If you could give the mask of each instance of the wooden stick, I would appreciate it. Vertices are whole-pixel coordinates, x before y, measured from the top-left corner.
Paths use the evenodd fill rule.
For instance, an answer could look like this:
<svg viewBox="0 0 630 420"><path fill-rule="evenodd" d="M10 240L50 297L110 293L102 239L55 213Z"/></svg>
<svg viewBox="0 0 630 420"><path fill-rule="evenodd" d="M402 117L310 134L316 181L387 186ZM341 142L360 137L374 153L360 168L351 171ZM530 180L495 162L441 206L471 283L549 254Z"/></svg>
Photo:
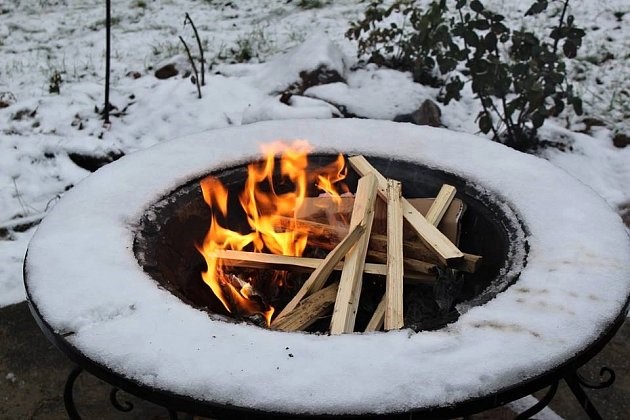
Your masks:
<svg viewBox="0 0 630 420"><path fill-rule="evenodd" d="M338 291L339 283L335 282L329 286L314 293L303 300L296 308L280 319L273 320L271 327L274 329L284 331L295 331L302 330L310 326L319 318L330 312L335 301Z"/></svg>
<svg viewBox="0 0 630 420"><path fill-rule="evenodd" d="M371 332L380 330L383 326L384 319L385 315L386 303L386 298L384 295L380 302L372 316L372 317L366 327L365 332Z"/></svg>
<svg viewBox="0 0 630 420"><path fill-rule="evenodd" d="M429 263L419 260L403 257L403 266L406 274L407 271L411 272L429 274L434 274L434 275L438 273L437 264ZM387 260L387 252L374 251L368 248L368 259L370 259L375 263L381 263L386 264Z"/></svg>
<svg viewBox="0 0 630 420"><path fill-rule="evenodd" d="M405 263L413 263L413 261L419 261L429 265L441 264L440 258L432 252L421 241L403 241L403 253L405 257ZM462 260L451 264L451 268L455 268L461 271L472 273L475 272L481 263L482 257L477 255L464 253ZM370 238L369 253L380 261L385 261L379 258L379 255L385 255L387 248L387 237L384 235L373 234ZM412 269L411 265L406 265L406 269Z"/></svg>
<svg viewBox="0 0 630 420"><path fill-rule="evenodd" d="M274 322L285 316L295 308L303 298L321 289L337 264L340 262L350 249L365 232L365 224L359 224L335 247L311 274L297 293L278 315Z"/></svg>
<svg viewBox="0 0 630 420"><path fill-rule="evenodd" d="M463 253L447 238L437 228L427 221L425 217L417 210L413 206L409 201L404 198L402 200L403 212L403 216L418 234L420 238L430 249L434 251L442 263L449 267L463 259ZM362 176L369 173L374 174L378 180L378 193L384 199L386 199L386 186L387 182L384 176L377 171L363 156L353 156L348 159L350 164L358 174Z"/></svg>
<svg viewBox="0 0 630 420"><path fill-rule="evenodd" d="M428 222L437 227L446 212L456 194L456 189L452 186L447 184L443 184L435 200L431 206L425 217Z"/></svg>
<svg viewBox="0 0 630 420"><path fill-rule="evenodd" d="M359 179L350 224L350 229L361 223L365 223L367 232L347 254L341 275L338 294L336 299L331 322L331 334L339 334L353 331L362 284L361 279L366 257L371 229L374 218L374 209L377 196L378 180L374 174L369 174Z"/></svg>
<svg viewBox="0 0 630 420"><path fill-rule="evenodd" d="M387 181L387 237L388 241L387 264L386 291L385 295L386 299L386 306L384 324L385 330L399 329L403 327L403 276L404 272L403 263L403 222L401 196L401 182L389 179Z"/></svg>
<svg viewBox="0 0 630 420"><path fill-rule="evenodd" d="M335 226L302 219L295 219L291 217L277 216L272 219L272 224L275 229L289 230L296 229L303 231L307 231L309 236L308 240L310 245L329 250L347 234L348 230L346 226Z"/></svg>
<svg viewBox="0 0 630 420"><path fill-rule="evenodd" d="M296 226L301 229L307 229L309 232L309 244L326 250L331 250L347 233L347 229L342 226L332 226L307 220L295 219L288 217L276 217L273 221L274 227L282 229L287 229ZM414 241L408 240L403 242L403 252L406 263L411 259L419 262L426 261L429 265L427 268L430 274L434 266L441 263L440 259L419 240ZM370 237L369 248L369 255L378 258L382 262L386 262L387 242L387 236L373 233ZM482 257L476 255L464 253L463 261L452 263L452 268L471 273L476 271L481 262ZM410 265L405 265L406 269L412 269ZM423 270L413 270L424 272ZM382 257L379 257L379 252Z"/></svg>
<svg viewBox="0 0 630 420"><path fill-rule="evenodd" d="M242 251L224 250L216 250L213 255L220 259L225 260L226 265L230 266L254 268L284 270L303 271L308 272L314 270L320 266L324 260L317 258L297 257L263 253L258 253ZM405 282L411 284L424 284L435 280L435 274L428 274L421 272L407 270L405 273ZM370 263L365 263L364 268L364 273L385 277L387 273L387 269L386 264ZM343 263L339 263L334 266L334 270L341 271L343 268Z"/></svg>

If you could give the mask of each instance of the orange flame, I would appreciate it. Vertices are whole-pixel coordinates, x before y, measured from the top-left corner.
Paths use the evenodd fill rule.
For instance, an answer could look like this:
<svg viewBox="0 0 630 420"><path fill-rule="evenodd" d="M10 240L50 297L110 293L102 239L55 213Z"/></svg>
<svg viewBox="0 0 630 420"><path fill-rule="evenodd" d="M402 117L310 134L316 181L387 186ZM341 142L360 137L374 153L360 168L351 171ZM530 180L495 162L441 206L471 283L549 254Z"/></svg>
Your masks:
<svg viewBox="0 0 630 420"><path fill-rule="evenodd" d="M264 160L248 165L248 173L243 190L238 198L252 232L243 234L220 225L217 216L228 217L228 191L219 180L211 176L204 178L200 183L204 200L212 210L211 225L202 244L197 247L206 260L208 270L202 272L202 278L228 311L247 315L262 314L269 326L275 309L261 300L251 283L228 273L229 261L215 257L218 250L242 250L249 246L255 252L266 252L290 256L301 256L307 246L308 232L295 227L278 232L274 227L279 217L289 217L295 219L297 213L304 203L310 186L314 185L337 202L342 201L335 185L346 177L345 161L342 155L330 164L311 173L307 173L308 153L313 149L305 140L297 140L290 144L276 142L262 146ZM276 155L280 155L280 166L279 177L275 170ZM284 284L283 276L273 276L278 287Z"/></svg>

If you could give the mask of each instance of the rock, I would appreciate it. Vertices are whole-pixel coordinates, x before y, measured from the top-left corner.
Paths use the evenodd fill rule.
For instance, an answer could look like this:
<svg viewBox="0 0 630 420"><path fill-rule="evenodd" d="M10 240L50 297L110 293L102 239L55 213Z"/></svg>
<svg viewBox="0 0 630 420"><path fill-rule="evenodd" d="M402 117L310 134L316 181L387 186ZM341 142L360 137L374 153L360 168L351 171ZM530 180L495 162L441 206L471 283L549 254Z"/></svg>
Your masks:
<svg viewBox="0 0 630 420"><path fill-rule="evenodd" d="M324 33L315 33L310 36L300 45L284 53L278 54L259 66L256 73L252 75L252 81L258 88L271 95L280 94L286 92L301 95L307 89L313 86L345 81L344 76L347 59L339 46L335 43Z"/></svg>
<svg viewBox="0 0 630 420"><path fill-rule="evenodd" d="M91 172L95 171L101 167L118 159L124 156L124 152L117 150L112 150L107 153L95 154L87 154L76 152L69 152L68 156L72 162L78 166Z"/></svg>
<svg viewBox="0 0 630 420"><path fill-rule="evenodd" d="M170 63L161 67L155 71L155 77L162 80L170 78L176 76L178 73L178 69L177 71L175 64L171 63Z"/></svg>
<svg viewBox="0 0 630 420"><path fill-rule="evenodd" d="M140 72L136 71L130 71L125 75L133 79L139 79L142 75ZM156 72L157 74L157 71Z"/></svg>
<svg viewBox="0 0 630 420"><path fill-rule="evenodd" d="M627 135L622 133L617 133L613 138L613 145L619 148L623 148L629 145L630 145L630 136Z"/></svg>
<svg viewBox="0 0 630 420"><path fill-rule="evenodd" d="M15 97L12 93L8 92L0 92L0 109L8 107L16 102L16 98Z"/></svg>
<svg viewBox="0 0 630 420"><path fill-rule="evenodd" d="M297 87L300 93L313 86L338 82L345 82L344 78L339 73L336 69L332 69L325 65L322 65L311 71L301 71L299 74L301 81L300 85Z"/></svg>
<svg viewBox="0 0 630 420"><path fill-rule="evenodd" d="M155 73L155 77L162 80L170 78L180 74L185 78L191 75L192 69L191 65L186 56L180 54L158 64Z"/></svg>
<svg viewBox="0 0 630 420"><path fill-rule="evenodd" d="M395 117L393 121L400 122L409 122L418 125L427 125L435 127L439 127L442 126L441 121L441 111L438 105L433 101L427 98L420 106L418 109L410 114L400 114Z"/></svg>

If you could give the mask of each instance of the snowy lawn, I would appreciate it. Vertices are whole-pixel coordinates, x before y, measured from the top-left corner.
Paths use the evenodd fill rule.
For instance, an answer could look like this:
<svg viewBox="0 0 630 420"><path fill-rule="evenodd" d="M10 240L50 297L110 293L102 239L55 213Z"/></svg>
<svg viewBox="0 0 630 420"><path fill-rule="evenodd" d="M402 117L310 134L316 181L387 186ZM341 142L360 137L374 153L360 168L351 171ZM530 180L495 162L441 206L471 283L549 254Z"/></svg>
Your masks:
<svg viewBox="0 0 630 420"><path fill-rule="evenodd" d="M323 8L304 9L299 1L269 0L263 9L258 1L114 0L112 103L123 113L104 128L94 109L103 104L104 54L104 3L100 0L25 0L0 4L0 97L8 106L0 109L0 306L24 300L21 269L24 252L38 219L54 205L59 197L89 174L69 157L79 155L101 156L126 154L158 143L207 130L263 120L294 118L329 118L339 114L338 106L358 116L391 120L395 115L414 111L424 99L435 98L436 90L412 83L408 74L372 67L354 69L356 46L343 38L349 22L360 16L366 4L352 0L322 1ZM584 98L586 115L603 121L607 126L588 129L582 121L569 113L546 124L541 132L546 139L570 145L566 152L550 147L539 154L596 190L616 212L630 216L630 146L622 149L612 146L613 134L630 132L628 122L630 17L627 1L592 2L584 0L570 2L577 23L588 28L580 56L570 70ZM159 81L152 75L160 64L183 52L176 36L182 34L194 51L196 47L190 27L182 27L186 10L192 15L204 42L207 60L213 65L199 101L194 85L181 76ZM312 87L284 104L278 101L279 92L298 80L299 71L311 69L322 62L338 70L346 81ZM446 128L475 134L478 105L468 89L463 100L442 107L442 121ZM511 22L519 22L529 3L505 0L485 1L486 6L502 12ZM57 72L61 77L60 94L49 94L50 79ZM544 29L542 20L527 18L522 24ZM248 62L230 65L246 52L254 58Z"/></svg>

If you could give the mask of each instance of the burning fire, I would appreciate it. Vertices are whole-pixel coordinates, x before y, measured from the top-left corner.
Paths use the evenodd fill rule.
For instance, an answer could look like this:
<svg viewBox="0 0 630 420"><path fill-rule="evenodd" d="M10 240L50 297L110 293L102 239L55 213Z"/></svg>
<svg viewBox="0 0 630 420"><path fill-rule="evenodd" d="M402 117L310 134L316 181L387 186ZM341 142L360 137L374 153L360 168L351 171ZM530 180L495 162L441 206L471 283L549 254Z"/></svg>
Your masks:
<svg viewBox="0 0 630 420"><path fill-rule="evenodd" d="M295 221L299 210L303 205L309 189L313 185L339 203L341 199L338 189L348 190L342 182L346 175L345 161L342 155L327 166L308 172L308 153L313 149L305 140L297 140L290 144L276 142L262 146L264 161L250 164L244 187L238 198L251 232L241 233L221 225L221 221L228 220L228 191L219 180L209 175L200 182L204 200L212 210L211 225L202 244L198 249L204 257L208 268L202 274L203 279L229 312L249 315L262 314L269 326L275 309L256 294L255 279L244 280L229 272L230 261L220 259L216 255L219 250L248 250L290 256L301 256L307 246L308 232L299 229L296 223L292 223L289 229L279 229L278 219L288 217ZM273 277L277 286L282 286L284 282L282 275L277 275ZM280 155L280 179L275 168L276 155Z"/></svg>

